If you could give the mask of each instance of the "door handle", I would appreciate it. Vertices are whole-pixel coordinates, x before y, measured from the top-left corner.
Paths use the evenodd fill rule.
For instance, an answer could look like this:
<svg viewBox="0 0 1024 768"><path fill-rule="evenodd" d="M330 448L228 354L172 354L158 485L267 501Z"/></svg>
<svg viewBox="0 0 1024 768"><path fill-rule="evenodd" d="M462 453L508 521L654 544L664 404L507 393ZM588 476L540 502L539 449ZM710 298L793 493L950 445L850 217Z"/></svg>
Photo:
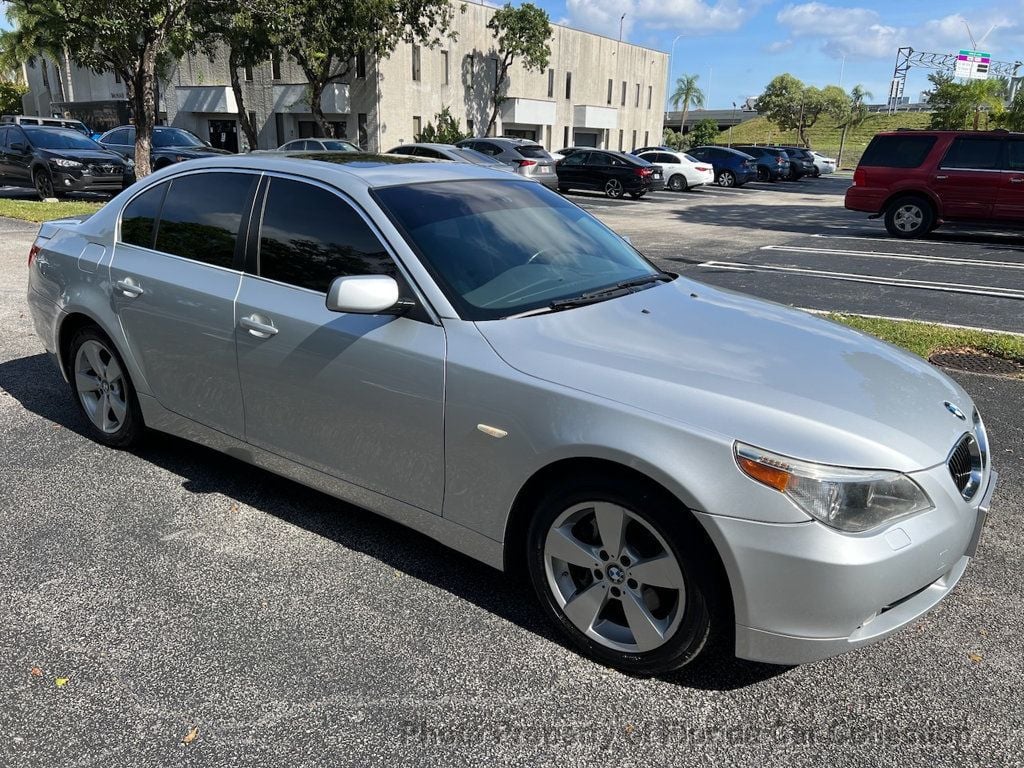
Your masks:
<svg viewBox="0 0 1024 768"><path fill-rule="evenodd" d="M948 179L948 176L946 175L937 175L935 178L938 180L944 180Z"/></svg>
<svg viewBox="0 0 1024 768"><path fill-rule="evenodd" d="M248 330L250 334L255 337L265 339L277 334L278 330L268 319L256 314L254 314L240 319L240 325Z"/></svg>
<svg viewBox="0 0 1024 768"><path fill-rule="evenodd" d="M116 288L122 292L126 298L136 298L144 293L143 289L134 279L127 277L121 280L120 280L115 283Z"/></svg>
<svg viewBox="0 0 1024 768"><path fill-rule="evenodd" d="M1010 178L1010 183L1017 184L1019 184L1024 183L1024 178L1018 177L1014 177Z"/></svg>

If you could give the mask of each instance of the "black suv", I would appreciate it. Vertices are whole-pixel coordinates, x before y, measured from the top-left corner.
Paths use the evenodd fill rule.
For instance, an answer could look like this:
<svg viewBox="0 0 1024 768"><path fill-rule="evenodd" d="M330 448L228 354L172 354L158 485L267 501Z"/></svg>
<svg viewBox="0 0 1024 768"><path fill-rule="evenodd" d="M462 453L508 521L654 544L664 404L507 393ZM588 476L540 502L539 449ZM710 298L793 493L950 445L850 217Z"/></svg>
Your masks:
<svg viewBox="0 0 1024 768"><path fill-rule="evenodd" d="M155 126L153 130L151 154L151 166L155 171L177 162L219 154L232 154L226 150L214 148L194 134L184 129L168 126ZM105 147L115 151L127 158L134 159L136 134L134 126L121 126L107 132L98 141Z"/></svg>
<svg viewBox="0 0 1024 768"><path fill-rule="evenodd" d="M0 186L34 187L42 200L71 192L102 192L117 193L134 181L134 169L131 163L115 152L105 149L96 142L75 130L31 125L3 124L0 128Z"/></svg>
<svg viewBox="0 0 1024 768"><path fill-rule="evenodd" d="M801 147L785 146L777 146L778 149L784 150L790 159L790 180L796 180L804 176L816 176L816 168L813 155L806 149Z"/></svg>
<svg viewBox="0 0 1024 768"><path fill-rule="evenodd" d="M733 145L732 148L749 155L754 158L757 166L757 181L775 181L787 178L791 170L790 159L785 151L775 147L747 145Z"/></svg>

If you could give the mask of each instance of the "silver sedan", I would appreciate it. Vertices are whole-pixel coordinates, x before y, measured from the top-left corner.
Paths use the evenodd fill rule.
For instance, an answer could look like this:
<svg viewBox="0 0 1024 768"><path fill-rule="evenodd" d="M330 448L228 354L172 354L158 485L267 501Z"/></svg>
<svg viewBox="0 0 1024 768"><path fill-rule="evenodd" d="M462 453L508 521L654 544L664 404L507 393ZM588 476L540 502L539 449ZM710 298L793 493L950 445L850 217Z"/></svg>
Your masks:
<svg viewBox="0 0 1024 768"><path fill-rule="evenodd" d="M598 220L542 185L479 167L340 153L319 156L253 155L194 161L159 172L126 190L91 218L44 223L31 252L28 299L38 335L53 357L95 439L112 447L132 446L151 428L182 436L393 518L498 569L526 571L549 618L583 651L600 662L644 675L678 668L720 643L742 658L789 664L819 659L877 641L913 621L955 588L976 548L996 480L982 418L964 389L918 358L822 319L662 272Z"/></svg>

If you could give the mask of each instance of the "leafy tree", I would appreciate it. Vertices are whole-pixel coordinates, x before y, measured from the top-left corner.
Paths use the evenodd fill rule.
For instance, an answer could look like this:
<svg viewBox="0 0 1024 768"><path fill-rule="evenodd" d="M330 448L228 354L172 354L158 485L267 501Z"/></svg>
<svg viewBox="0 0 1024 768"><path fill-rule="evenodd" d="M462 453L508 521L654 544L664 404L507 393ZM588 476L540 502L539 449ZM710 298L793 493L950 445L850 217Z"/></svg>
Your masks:
<svg viewBox="0 0 1024 768"><path fill-rule="evenodd" d="M847 136L849 129L859 127L866 119L868 115L866 100L872 98L872 94L864 89L863 85L857 84L851 90L848 96L847 108L841 114L834 114L841 129L840 145L837 158L837 167L841 164Z"/></svg>
<svg viewBox="0 0 1024 768"><path fill-rule="evenodd" d="M809 146L807 131L816 124L823 114L841 114L848 97L838 86L828 86L823 89L807 86L798 79L787 73L775 77L768 85L755 104L757 111L783 130L797 130L802 145Z"/></svg>
<svg viewBox="0 0 1024 768"><path fill-rule="evenodd" d="M962 83L956 82L952 76L947 73L932 73L928 78L934 87L928 94L928 101L933 110L929 127L938 130L962 130L971 127L977 131L980 127L980 117L983 112L998 118L1004 109L1004 100L1005 82L997 79L981 80L972 80Z"/></svg>
<svg viewBox="0 0 1024 768"><path fill-rule="evenodd" d="M7 80L0 80L0 113L7 114L21 114L22 110L22 97L28 92L28 88L23 84Z"/></svg>
<svg viewBox="0 0 1024 768"><path fill-rule="evenodd" d="M135 160L137 176L149 174L152 130L156 117L155 79L160 57L169 53L177 56L193 47L191 14L201 10L198 0L117 0L116 4L103 0L8 0L8 16L18 25L18 44L24 49L49 51L66 49L77 64L99 73L114 71L124 81L136 128Z"/></svg>
<svg viewBox="0 0 1024 768"><path fill-rule="evenodd" d="M719 136L719 131L717 123L709 118L698 122L688 136L690 147L697 147L716 144Z"/></svg>
<svg viewBox="0 0 1024 768"><path fill-rule="evenodd" d="M279 14L282 46L295 60L308 80L310 93L310 106L314 118L325 136L334 138L334 129L324 116L321 100L325 88L330 84L342 81L349 74L358 55L375 58L387 58L401 41L432 48L440 44L445 37L455 38L450 30L455 8L448 0L361 0L357 2L328 3L321 0L291 0L283 3ZM252 0L256 7L274 0Z"/></svg>
<svg viewBox="0 0 1024 768"><path fill-rule="evenodd" d="M435 116L436 128L433 122L428 122L420 134L414 137L414 142L453 144L471 137L470 133L462 131L459 121L450 113L450 108L446 106Z"/></svg>
<svg viewBox="0 0 1024 768"><path fill-rule="evenodd" d="M487 25L497 43L497 70L492 93L492 110L485 132L489 134L495 123L508 86L508 73L513 63L519 58L525 71L542 71L547 68L550 56L549 41L552 35L548 13L529 2L525 2L518 8L508 4L495 12Z"/></svg>
<svg viewBox="0 0 1024 768"><path fill-rule="evenodd" d="M1024 131L1024 83L1018 86L1015 94L1007 109L999 117L998 122L1000 126L1012 131Z"/></svg>
<svg viewBox="0 0 1024 768"><path fill-rule="evenodd" d="M680 134L684 133L686 119L690 107L703 108L705 104L705 97L703 91L696 85L700 75L688 74L677 79L675 90L670 98L670 102L677 111L682 104L682 113L680 121Z"/></svg>
<svg viewBox="0 0 1024 768"><path fill-rule="evenodd" d="M677 150L685 149L688 144L686 137L670 128L665 128L663 134L663 142L665 145Z"/></svg>

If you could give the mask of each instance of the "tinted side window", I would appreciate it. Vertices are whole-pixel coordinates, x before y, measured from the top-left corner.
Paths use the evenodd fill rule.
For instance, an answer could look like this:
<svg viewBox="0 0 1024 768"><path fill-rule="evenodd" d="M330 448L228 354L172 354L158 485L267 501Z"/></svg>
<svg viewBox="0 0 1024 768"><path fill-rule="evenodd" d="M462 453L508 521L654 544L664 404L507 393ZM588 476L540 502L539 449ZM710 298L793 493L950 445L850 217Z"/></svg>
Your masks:
<svg viewBox="0 0 1024 768"><path fill-rule="evenodd" d="M995 169L999 167L1000 155L1003 144L1002 140L997 140L966 137L959 137L954 140L940 166L944 168L987 169Z"/></svg>
<svg viewBox="0 0 1024 768"><path fill-rule="evenodd" d="M609 166L613 164L611 157L605 154L604 153L596 153L591 153L587 164L594 166Z"/></svg>
<svg viewBox="0 0 1024 768"><path fill-rule="evenodd" d="M123 145L128 143L127 140L128 131L123 129L121 130L117 130L108 135L104 140L107 143Z"/></svg>
<svg viewBox="0 0 1024 768"><path fill-rule="evenodd" d="M258 271L261 276L292 285L325 293L334 279L341 276L375 274L397 275L396 267L375 234L350 205L329 191L303 182L274 178L271 182L265 207L260 235Z"/></svg>
<svg viewBox="0 0 1024 768"><path fill-rule="evenodd" d="M156 241L156 250L218 266L230 268L233 264L237 236L256 176L236 173L199 173L172 180L161 212Z"/></svg>
<svg viewBox="0 0 1024 768"><path fill-rule="evenodd" d="M581 166L585 164L586 160L590 153L577 151L572 153L563 159L562 164L568 166Z"/></svg>
<svg viewBox="0 0 1024 768"><path fill-rule="evenodd" d="M897 136L876 136L868 146L859 164L865 166L905 168L915 168L921 165L936 142L936 136L895 135Z"/></svg>
<svg viewBox="0 0 1024 768"><path fill-rule="evenodd" d="M0 149L6 148L7 144L8 129L5 127L0 127Z"/></svg>
<svg viewBox="0 0 1024 768"><path fill-rule="evenodd" d="M475 149L486 154L493 155L501 154L502 150L501 148L493 144L486 142L478 142L472 147Z"/></svg>
<svg viewBox="0 0 1024 768"><path fill-rule="evenodd" d="M121 232L121 240L126 243L147 248L153 248L154 226L155 222L159 215L161 206L168 184L164 183L156 186L133 199L126 207L122 215Z"/></svg>
<svg viewBox="0 0 1024 768"><path fill-rule="evenodd" d="M1024 140L1012 140L1007 143L1008 149L1008 155L1006 168L1015 171L1024 171Z"/></svg>

